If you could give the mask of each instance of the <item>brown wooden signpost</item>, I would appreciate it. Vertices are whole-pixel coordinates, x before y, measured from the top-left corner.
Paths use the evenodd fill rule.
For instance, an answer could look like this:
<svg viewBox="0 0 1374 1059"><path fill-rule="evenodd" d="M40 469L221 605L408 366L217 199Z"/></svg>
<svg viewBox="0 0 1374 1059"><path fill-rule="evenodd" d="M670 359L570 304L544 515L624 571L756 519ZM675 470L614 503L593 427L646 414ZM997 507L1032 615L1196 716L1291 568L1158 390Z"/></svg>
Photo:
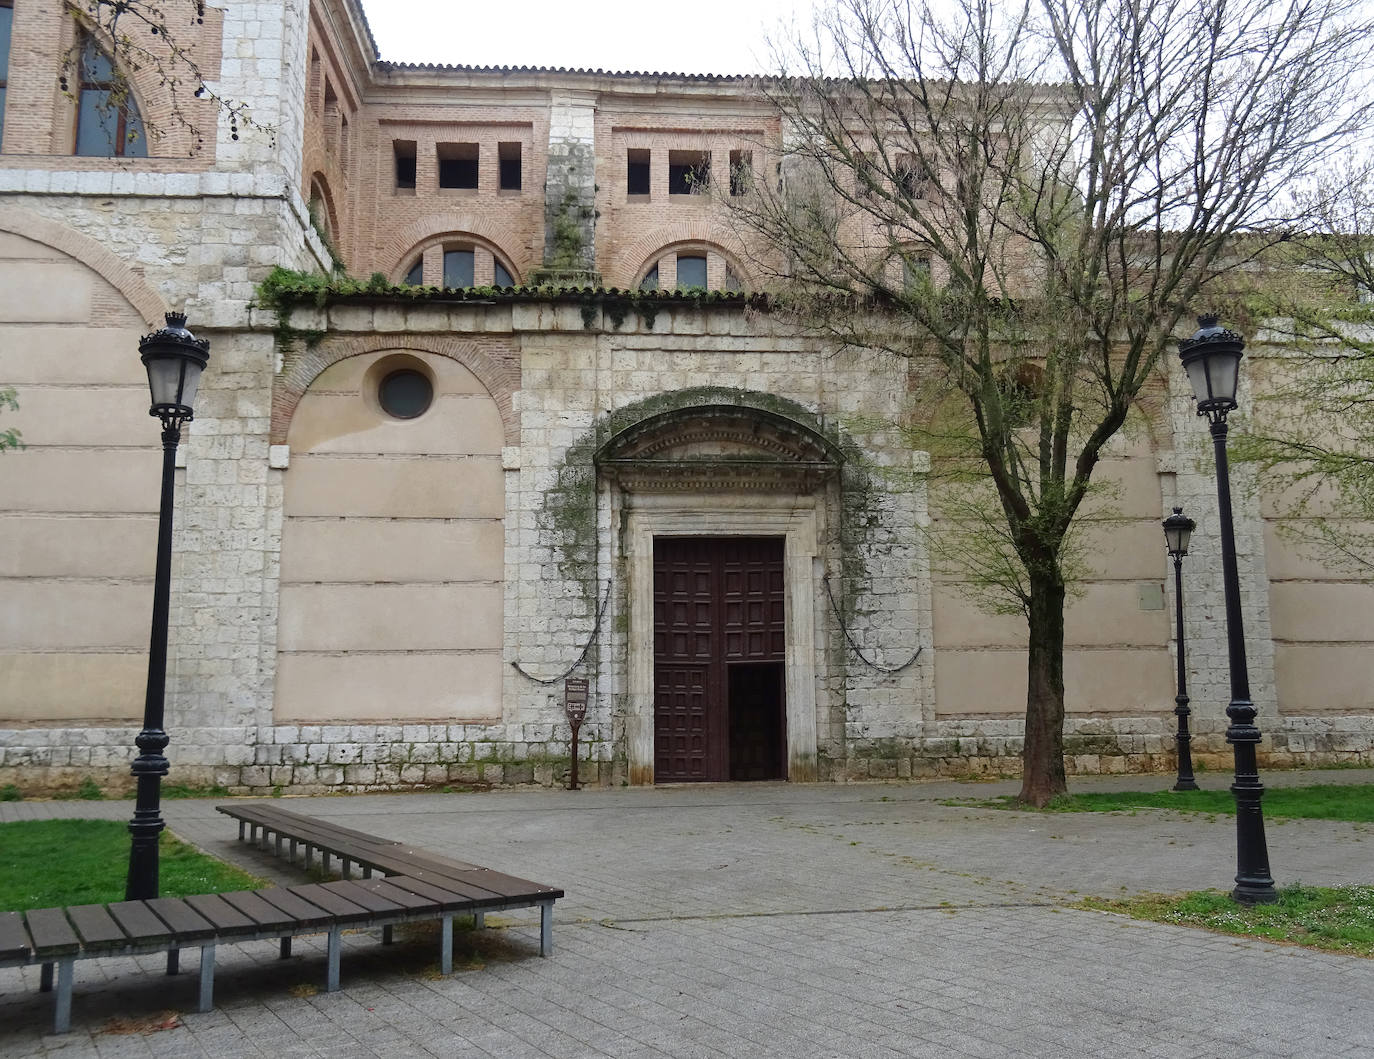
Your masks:
<svg viewBox="0 0 1374 1059"><path fill-rule="evenodd" d="M579 752L579 731L586 714L588 702L588 679L568 677L565 681L565 711L571 726L571 766L569 790L579 790L578 766Z"/></svg>

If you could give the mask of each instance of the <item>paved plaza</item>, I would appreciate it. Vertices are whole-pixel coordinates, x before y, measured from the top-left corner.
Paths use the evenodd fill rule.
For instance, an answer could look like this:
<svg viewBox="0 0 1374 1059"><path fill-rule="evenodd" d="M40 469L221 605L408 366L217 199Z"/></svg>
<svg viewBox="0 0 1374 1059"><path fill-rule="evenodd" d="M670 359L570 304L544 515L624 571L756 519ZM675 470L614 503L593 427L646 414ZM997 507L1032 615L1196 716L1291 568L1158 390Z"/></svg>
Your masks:
<svg viewBox="0 0 1374 1059"><path fill-rule="evenodd" d="M38 992L37 970L0 970L0 1056L351 1057L387 1056L719 1059L723 1057L1249 1057L1374 1055L1374 962L1073 909L1080 896L1229 887L1234 868L1234 822L1158 811L1129 814L1029 814L941 805L941 799L1014 792L1014 782L924 784L823 785L743 784L635 789L352 796L286 800L295 809L566 889L556 908L553 958L538 958L536 911L492 916L496 929L463 936L455 974L439 976L435 937L412 937L385 949L366 933L345 938L342 991L325 994L323 938L301 938L291 959L279 961L273 942L221 946L214 1012L194 1013L195 975L165 978L160 957L78 962L71 1034L51 1036L52 997ZM1269 848L1276 881L1338 884L1374 881L1374 825L1269 820ZM214 811L215 799L164 802L169 827L196 845L280 883L304 882L303 872L235 841L236 825ZM129 817L130 802L0 802L0 820L55 816ZM1267 784L1370 781L1374 770L1266 774ZM1165 788L1168 776L1075 779L1075 790ZM1208 773L1201 785L1223 788L1229 777Z"/></svg>

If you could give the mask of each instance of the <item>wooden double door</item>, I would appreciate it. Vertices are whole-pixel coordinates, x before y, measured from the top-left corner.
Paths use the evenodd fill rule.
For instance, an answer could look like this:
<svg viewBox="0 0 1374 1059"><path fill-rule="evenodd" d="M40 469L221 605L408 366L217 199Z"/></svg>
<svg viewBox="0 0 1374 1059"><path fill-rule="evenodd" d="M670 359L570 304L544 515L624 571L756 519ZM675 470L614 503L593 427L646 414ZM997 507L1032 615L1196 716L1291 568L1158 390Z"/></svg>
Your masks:
<svg viewBox="0 0 1374 1059"><path fill-rule="evenodd" d="M782 538L659 538L654 543L655 781L661 782L785 779L785 659L784 542Z"/></svg>

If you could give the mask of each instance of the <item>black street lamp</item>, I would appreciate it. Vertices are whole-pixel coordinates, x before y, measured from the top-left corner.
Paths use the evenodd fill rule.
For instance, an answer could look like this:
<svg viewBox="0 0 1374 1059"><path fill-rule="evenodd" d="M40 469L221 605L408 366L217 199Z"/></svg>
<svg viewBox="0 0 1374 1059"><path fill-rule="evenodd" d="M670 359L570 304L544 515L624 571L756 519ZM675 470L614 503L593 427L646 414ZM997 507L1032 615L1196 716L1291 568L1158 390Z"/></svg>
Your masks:
<svg viewBox="0 0 1374 1059"><path fill-rule="evenodd" d="M1234 751L1235 778L1231 788L1237 805L1237 872L1232 897L1243 904L1268 903L1278 899L1270 872L1261 805L1264 789L1257 772L1256 747L1262 736L1255 724L1256 708L1250 700L1234 536L1226 443L1228 431L1227 414L1237 406L1238 371L1245 344L1241 334L1221 328L1215 315L1199 317L1200 329L1188 339L1179 340L1179 353L1196 397L1198 415L1208 417L1216 462L1231 693L1227 714L1230 721L1226 736Z"/></svg>
<svg viewBox="0 0 1374 1059"><path fill-rule="evenodd" d="M186 316L168 312L165 327L140 339L139 350L148 375L152 403L149 413L162 419L163 463L150 647L143 727L135 742L140 751L131 768L137 782L136 809L128 828L132 837L125 900L146 900L159 896L158 838L165 825L160 815L160 781L168 773L168 761L162 752L170 741L163 728L170 589L175 457L182 425L193 420L193 406L200 375L208 362L209 340L195 338L186 328Z"/></svg>
<svg viewBox="0 0 1374 1059"><path fill-rule="evenodd" d="M1177 672L1175 713L1177 718L1177 781L1172 790L1179 791L1197 790L1191 759L1189 723L1190 709L1186 686L1185 637L1183 619L1184 614L1181 572L1181 560L1187 553L1190 536L1196 525L1195 521L1183 515L1181 507L1175 507L1172 514L1163 523L1167 550L1174 563L1177 642Z"/></svg>

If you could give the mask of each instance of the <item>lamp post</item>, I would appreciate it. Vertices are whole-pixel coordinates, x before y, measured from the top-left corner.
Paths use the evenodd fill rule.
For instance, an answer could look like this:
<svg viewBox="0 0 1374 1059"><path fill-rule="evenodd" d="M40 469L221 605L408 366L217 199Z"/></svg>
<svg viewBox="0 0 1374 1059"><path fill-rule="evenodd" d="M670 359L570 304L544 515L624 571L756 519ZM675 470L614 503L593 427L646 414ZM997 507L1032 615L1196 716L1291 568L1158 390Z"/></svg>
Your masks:
<svg viewBox="0 0 1374 1059"><path fill-rule="evenodd" d="M1174 563L1177 645L1177 673L1175 707L1177 722L1177 778L1173 791L1197 790L1191 759L1189 723L1190 709L1186 685L1185 638L1183 619L1184 613L1181 574L1181 560L1187 553L1190 536L1196 525L1195 521L1183 515L1181 507L1173 507L1173 514L1163 521L1167 550Z"/></svg>
<svg viewBox="0 0 1374 1059"><path fill-rule="evenodd" d="M1216 315L1199 316L1199 331L1178 343L1180 357L1194 391L1198 415L1208 417L1216 462L1231 693L1227 714L1230 721L1226 736L1234 751L1235 777L1231 788L1237 807L1237 872L1232 896L1236 901L1249 904L1274 902L1277 896L1269 866L1261 803L1264 790L1257 771L1256 748L1262 735L1254 723L1257 710L1250 700L1235 546L1226 444L1228 412L1237 407L1236 396L1239 368L1245 345L1242 335L1219 327Z"/></svg>
<svg viewBox="0 0 1374 1059"><path fill-rule="evenodd" d="M137 782L135 813L129 825L131 848L125 900L145 900L157 897L159 883L158 838L165 825L160 815L160 781L168 771L168 761L162 753L169 741L163 727L169 608L175 457L182 426L193 419L193 406L200 375L208 362L209 340L195 338L186 328L186 316L168 312L165 327L140 339L139 351L148 376L151 398L150 414L162 419L163 463L152 619L143 727L135 742L140 752L130 769Z"/></svg>

